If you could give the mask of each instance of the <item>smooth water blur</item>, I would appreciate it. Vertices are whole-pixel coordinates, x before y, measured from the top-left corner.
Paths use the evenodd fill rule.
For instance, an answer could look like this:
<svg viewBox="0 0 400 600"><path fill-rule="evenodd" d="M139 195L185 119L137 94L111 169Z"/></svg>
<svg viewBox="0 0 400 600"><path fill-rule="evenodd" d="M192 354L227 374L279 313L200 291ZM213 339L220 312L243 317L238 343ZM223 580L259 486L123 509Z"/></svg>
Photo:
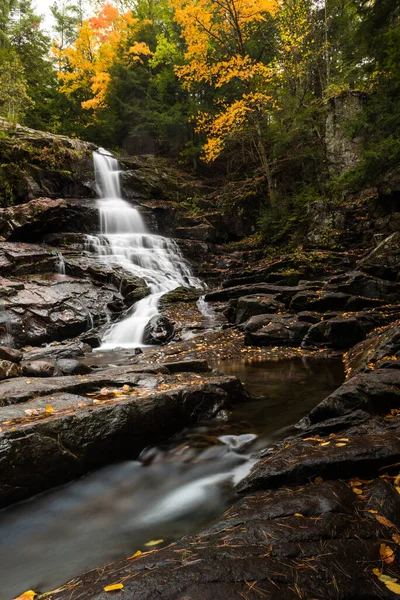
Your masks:
<svg viewBox="0 0 400 600"><path fill-rule="evenodd" d="M143 462L131 461L105 468L78 481L0 512L0 600L9 600L30 588L38 592L50 591L83 572L114 560L128 557L139 549L146 550L145 543L155 539L171 541L198 529L222 511L233 493L233 486L246 476L254 462L245 454L239 454L256 436L223 436L203 450L190 445L190 433L188 437L163 449L151 449L143 453Z"/></svg>
<svg viewBox="0 0 400 600"><path fill-rule="evenodd" d="M220 515L232 499L235 484L245 477L254 464L251 454L287 434L291 426L321 400L340 385L345 377L341 361L300 359L271 362L224 361L219 366L225 373L238 375L252 393L264 399L237 406L229 423L214 422L183 432L164 446L144 450L138 460L110 466L61 488L0 512L0 600L9 600L27 589L44 592L56 588L84 571L133 554L151 540L163 539L168 542L197 531Z"/></svg>
<svg viewBox="0 0 400 600"><path fill-rule="evenodd" d="M99 260L108 263L116 263L132 274L145 280L150 290L150 295L136 303L130 315L121 322L111 326L104 336L102 349L108 349L119 346L128 348L142 346L144 330L148 322L158 314L158 304L162 295L180 286L203 288L202 282L192 274L190 266L183 257L175 241L165 237L149 233L139 212L121 197L119 164L117 160L104 150L94 153L94 160L97 188L101 235L87 235L87 249L97 254Z"/></svg>

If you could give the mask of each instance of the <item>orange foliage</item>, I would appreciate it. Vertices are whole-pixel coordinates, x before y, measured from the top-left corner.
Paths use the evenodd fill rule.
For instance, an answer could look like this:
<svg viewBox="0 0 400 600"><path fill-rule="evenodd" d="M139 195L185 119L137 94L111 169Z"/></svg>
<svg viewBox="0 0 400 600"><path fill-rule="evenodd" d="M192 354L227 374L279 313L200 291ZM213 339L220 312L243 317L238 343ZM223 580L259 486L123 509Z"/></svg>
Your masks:
<svg viewBox="0 0 400 600"><path fill-rule="evenodd" d="M135 42L126 52L125 49L128 37L138 25L138 19L133 18L131 11L121 14L117 8L108 3L102 7L97 15L84 21L79 30L79 34L74 45L64 49L53 48L53 53L61 66L58 75L63 84L61 90L67 94L71 94L79 90L84 91L86 95L91 97L82 103L82 108L95 110L105 106L105 98L110 79L109 69L119 60L124 59L128 61L129 57L135 61L141 61L143 56L147 56L152 53L144 42Z"/></svg>

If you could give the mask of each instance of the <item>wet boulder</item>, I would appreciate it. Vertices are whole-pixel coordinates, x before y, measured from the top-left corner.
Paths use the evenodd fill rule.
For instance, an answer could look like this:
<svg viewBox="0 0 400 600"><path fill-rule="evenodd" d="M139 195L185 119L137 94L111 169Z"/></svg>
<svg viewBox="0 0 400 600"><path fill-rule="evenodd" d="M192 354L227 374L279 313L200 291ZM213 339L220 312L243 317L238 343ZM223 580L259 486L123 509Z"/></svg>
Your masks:
<svg viewBox="0 0 400 600"><path fill-rule="evenodd" d="M360 373L348 380L320 403L309 413L308 418L310 423L318 423L327 419L338 417L353 411L357 409L361 409L368 412L382 414L388 413L391 409L400 407L400 369L378 369L368 373Z"/></svg>
<svg viewBox="0 0 400 600"><path fill-rule="evenodd" d="M109 284L101 286L86 280L72 279L57 281L38 276L22 283L18 290L12 289L13 294L7 299L7 311L8 323L0 322L0 339L10 332L17 347L28 345L38 345L56 340L60 341L64 339L73 338L86 331L89 327L100 326L106 322L110 316L119 315L124 309L123 299L116 288Z"/></svg>
<svg viewBox="0 0 400 600"><path fill-rule="evenodd" d="M7 379L20 376L21 372L20 366L14 362L9 361L4 359L0 361L0 380Z"/></svg>
<svg viewBox="0 0 400 600"><path fill-rule="evenodd" d="M304 348L321 347L328 347L336 349L343 349L348 348L359 342L365 338L366 333L363 327L355 317L337 317L332 319L314 324L309 330L304 338L302 345Z"/></svg>
<svg viewBox="0 0 400 600"><path fill-rule="evenodd" d="M4 346L0 346L0 360L4 360L9 361L15 363L19 363L22 359L23 355L21 351L11 348Z"/></svg>
<svg viewBox="0 0 400 600"><path fill-rule="evenodd" d="M299 321L295 315L257 315L248 320L244 325L245 337L244 341L245 345L256 346L299 346L310 328L310 324L305 322Z"/></svg>
<svg viewBox="0 0 400 600"><path fill-rule="evenodd" d="M22 375L26 377L52 377L61 374L57 368L55 363L53 362L41 360L29 362L22 362Z"/></svg>
<svg viewBox="0 0 400 600"><path fill-rule="evenodd" d="M0 209L0 235L9 241L24 241L41 240L45 234L61 231L79 232L96 230L98 221L98 211L93 201L56 199L50 198L38 198L24 204Z"/></svg>
<svg viewBox="0 0 400 600"><path fill-rule="evenodd" d="M238 299L236 306L236 316L235 320L236 324L243 323L253 316L268 313L273 313L284 310L284 304L276 300L274 296L270 294L251 295L244 297Z"/></svg>
<svg viewBox="0 0 400 600"><path fill-rule="evenodd" d="M60 359L56 361L56 366L59 372L60 372L64 375L81 375L90 373L92 371L91 367L79 361L72 359Z"/></svg>
<svg viewBox="0 0 400 600"><path fill-rule="evenodd" d="M24 361L49 360L69 359L79 357L83 357L86 353L91 351L92 347L83 340L81 341L70 341L57 343L53 343L41 348L32 348L31 350L24 352L23 357Z"/></svg>
<svg viewBox="0 0 400 600"><path fill-rule="evenodd" d="M345 363L348 376L354 376L356 373L363 372L379 367L398 366L400 369L400 321L397 321L383 330L379 330L372 333L369 337L352 348L345 356Z"/></svg>
<svg viewBox="0 0 400 600"><path fill-rule="evenodd" d="M168 318L164 316L156 315L149 321L145 328L144 333L143 342L150 345L167 343L169 341L174 337L175 333L175 328L173 323Z"/></svg>

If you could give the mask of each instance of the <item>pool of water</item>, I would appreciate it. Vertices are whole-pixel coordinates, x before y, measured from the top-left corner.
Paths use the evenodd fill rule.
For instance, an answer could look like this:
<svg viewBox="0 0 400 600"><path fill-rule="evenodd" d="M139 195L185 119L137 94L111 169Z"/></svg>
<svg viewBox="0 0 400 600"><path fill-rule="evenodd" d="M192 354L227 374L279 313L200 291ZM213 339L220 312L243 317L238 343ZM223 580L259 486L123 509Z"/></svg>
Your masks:
<svg viewBox="0 0 400 600"><path fill-rule="evenodd" d="M287 428L291 428L295 424L315 406L343 383L345 376L343 362L339 359L318 359L307 357L290 358L273 361L261 361L257 360L249 361L240 360L222 361L212 365L227 375L236 375L244 384L250 393L258 398L256 402L236 407L233 416L234 421L244 420L248 422L248 430L255 433L266 442L272 439L276 439L287 433Z"/></svg>
<svg viewBox="0 0 400 600"><path fill-rule="evenodd" d="M77 481L0 512L0 600L9 600L28 589L45 592L58 587L70 579L85 571L150 548L146 544L155 540L161 545L197 531L220 515L234 497L234 485L248 474L255 461L252 454L288 432L294 424L345 379L341 361L300 359L272 362L226 361L217 365L225 374L236 374L259 400L236 407L229 422L212 422L183 432L158 448L146 448L137 460L109 466Z"/></svg>

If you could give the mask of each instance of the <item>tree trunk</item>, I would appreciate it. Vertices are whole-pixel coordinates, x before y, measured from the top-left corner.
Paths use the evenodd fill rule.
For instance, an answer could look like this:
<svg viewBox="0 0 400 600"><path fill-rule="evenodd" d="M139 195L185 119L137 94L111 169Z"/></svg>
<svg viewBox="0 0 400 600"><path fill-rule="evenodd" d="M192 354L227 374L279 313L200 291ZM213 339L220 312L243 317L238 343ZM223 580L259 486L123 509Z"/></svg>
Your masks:
<svg viewBox="0 0 400 600"><path fill-rule="evenodd" d="M269 163L262 137L261 125L258 116L256 116L255 121L255 127L257 135L257 140L256 144L261 163L266 177L270 201L271 206L275 207L276 203L276 193L273 184L271 169Z"/></svg>

